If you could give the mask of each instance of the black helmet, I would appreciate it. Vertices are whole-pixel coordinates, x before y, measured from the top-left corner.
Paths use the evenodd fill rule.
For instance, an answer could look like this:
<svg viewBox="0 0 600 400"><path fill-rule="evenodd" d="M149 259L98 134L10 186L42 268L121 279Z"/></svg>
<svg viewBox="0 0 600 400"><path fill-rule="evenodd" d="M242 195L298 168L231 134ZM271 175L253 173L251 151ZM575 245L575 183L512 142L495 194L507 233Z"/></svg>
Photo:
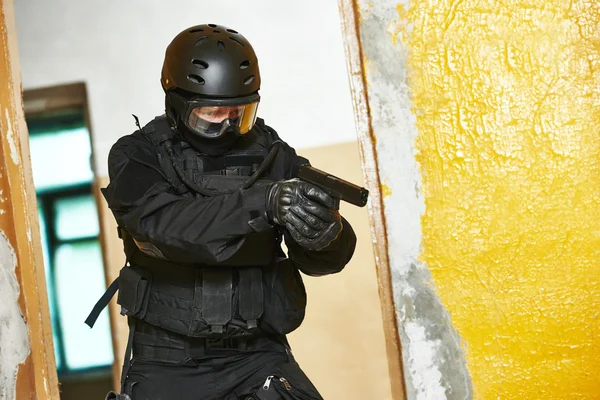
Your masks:
<svg viewBox="0 0 600 400"><path fill-rule="evenodd" d="M166 93L166 112L172 124L180 129L182 124L194 134L207 138L218 138L227 130L232 130L239 134L243 134L249 131L255 123L257 107L259 101L260 75L257 57L250 43L235 30L213 24L205 24L188 28L176 36L167 48L161 76L161 84Z"/></svg>

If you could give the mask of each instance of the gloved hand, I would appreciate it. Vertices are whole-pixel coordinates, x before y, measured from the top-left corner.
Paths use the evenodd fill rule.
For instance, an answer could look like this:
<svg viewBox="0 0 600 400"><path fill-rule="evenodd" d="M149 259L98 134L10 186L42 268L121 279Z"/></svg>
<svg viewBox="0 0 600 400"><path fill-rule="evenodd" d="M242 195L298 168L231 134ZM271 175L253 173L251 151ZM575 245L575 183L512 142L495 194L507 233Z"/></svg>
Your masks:
<svg viewBox="0 0 600 400"><path fill-rule="evenodd" d="M334 199L325 192L316 186L296 179L274 182L267 192L267 215L270 221L286 228L297 243L307 250L322 250L338 237L342 229L341 217L338 211L334 209Z"/></svg>

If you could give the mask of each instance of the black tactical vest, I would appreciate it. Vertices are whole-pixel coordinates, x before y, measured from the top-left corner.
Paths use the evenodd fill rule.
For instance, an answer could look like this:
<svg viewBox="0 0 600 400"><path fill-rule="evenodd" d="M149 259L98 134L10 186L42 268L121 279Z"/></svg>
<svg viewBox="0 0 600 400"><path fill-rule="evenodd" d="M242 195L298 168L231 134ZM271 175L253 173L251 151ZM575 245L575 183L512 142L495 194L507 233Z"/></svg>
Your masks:
<svg viewBox="0 0 600 400"><path fill-rule="evenodd" d="M122 314L139 319L169 331L192 337L242 337L264 333L286 334L297 328L303 321L306 303L306 293L299 273L281 250L281 235L275 227L248 235L243 246L233 257L218 265L187 265L168 261L152 244L136 242L125 230L121 231L129 266L124 267L120 272L118 303L122 308ZM145 126L143 131L156 147L163 172L180 196L203 197L194 188L212 193L225 193L238 189L259 167L268 155L270 132L260 123L253 128L264 130L255 143L247 143L240 149L218 158L204 156L184 142L174 137L164 115ZM283 172L270 169L266 175L272 179L284 179ZM254 185L266 184L264 179L259 179Z"/></svg>

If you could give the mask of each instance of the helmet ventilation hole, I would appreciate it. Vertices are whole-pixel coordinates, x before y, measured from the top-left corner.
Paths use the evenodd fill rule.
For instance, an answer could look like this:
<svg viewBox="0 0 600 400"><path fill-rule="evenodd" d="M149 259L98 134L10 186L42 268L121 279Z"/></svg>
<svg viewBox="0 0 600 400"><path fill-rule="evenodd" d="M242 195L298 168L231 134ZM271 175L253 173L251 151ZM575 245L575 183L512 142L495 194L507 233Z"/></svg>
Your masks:
<svg viewBox="0 0 600 400"><path fill-rule="evenodd" d="M207 38L209 36L203 36L199 38L194 45L194 46L198 46L204 42Z"/></svg>
<svg viewBox="0 0 600 400"><path fill-rule="evenodd" d="M227 29L227 32L235 34L238 34L238 32L232 29Z"/></svg>
<svg viewBox="0 0 600 400"><path fill-rule="evenodd" d="M213 28L217 28L217 25L215 24L208 24L209 27Z"/></svg>
<svg viewBox="0 0 600 400"><path fill-rule="evenodd" d="M242 47L244 47L244 44L239 40L235 38L231 37L229 37L229 39L236 43L238 45Z"/></svg>
<svg viewBox="0 0 600 400"><path fill-rule="evenodd" d="M204 85L205 81L202 77L199 76L194 74L191 74L187 76L188 80L189 80L194 83L200 85Z"/></svg>
<svg viewBox="0 0 600 400"><path fill-rule="evenodd" d="M225 49L225 45L224 42L219 40L217 44L220 50L222 51Z"/></svg>
<svg viewBox="0 0 600 400"><path fill-rule="evenodd" d="M247 85L251 84L255 80L255 76L253 75L251 75L244 80L244 84Z"/></svg>
<svg viewBox="0 0 600 400"><path fill-rule="evenodd" d="M194 59L193 58L192 62L195 66L199 68L204 69L208 68L208 63L202 60Z"/></svg>
<svg viewBox="0 0 600 400"><path fill-rule="evenodd" d="M193 33L202 32L204 31L204 29L198 28L197 29L193 29L189 31L189 33Z"/></svg>
<svg viewBox="0 0 600 400"><path fill-rule="evenodd" d="M219 30L213 30L213 33L221 33L221 31Z"/></svg>
<svg viewBox="0 0 600 400"><path fill-rule="evenodd" d="M248 60L244 60L246 61L241 62L239 68L241 69L245 69L249 67L250 65L250 61Z"/></svg>

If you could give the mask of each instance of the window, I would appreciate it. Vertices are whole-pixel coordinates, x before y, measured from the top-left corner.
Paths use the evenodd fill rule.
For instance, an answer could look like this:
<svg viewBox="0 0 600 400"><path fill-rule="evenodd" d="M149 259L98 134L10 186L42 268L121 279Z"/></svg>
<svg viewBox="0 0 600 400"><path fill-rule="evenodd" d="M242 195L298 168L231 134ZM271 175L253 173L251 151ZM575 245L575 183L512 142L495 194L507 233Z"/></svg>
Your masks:
<svg viewBox="0 0 600 400"><path fill-rule="evenodd" d="M101 369L111 370L113 360L113 351L108 313L102 313L93 329L84 324L84 320L105 289L105 280L102 254L99 239L99 225L96 203L92 188L94 176L91 164L92 153L90 135L85 123L83 109L73 109L68 111L55 112L50 115L27 116L34 183L36 190L42 242L58 373L64 376Z"/></svg>

